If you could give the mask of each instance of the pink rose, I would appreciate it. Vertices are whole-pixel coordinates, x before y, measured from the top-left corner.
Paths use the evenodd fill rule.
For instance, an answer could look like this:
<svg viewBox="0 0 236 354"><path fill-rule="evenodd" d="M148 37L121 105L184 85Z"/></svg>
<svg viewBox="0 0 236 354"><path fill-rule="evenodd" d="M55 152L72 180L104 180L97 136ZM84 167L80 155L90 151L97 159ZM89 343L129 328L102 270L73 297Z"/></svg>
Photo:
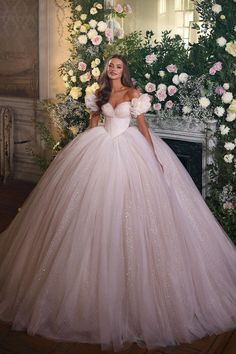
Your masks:
<svg viewBox="0 0 236 354"><path fill-rule="evenodd" d="M225 89L221 86L217 86L215 89L215 93L219 95L223 95L225 93Z"/></svg>
<svg viewBox="0 0 236 354"><path fill-rule="evenodd" d="M215 75L216 71L214 67L214 66L210 68L209 71L210 76L211 75Z"/></svg>
<svg viewBox="0 0 236 354"><path fill-rule="evenodd" d="M162 89L158 89L156 92L155 96L157 97L159 101L163 101L165 100L167 96L166 91Z"/></svg>
<svg viewBox="0 0 236 354"><path fill-rule="evenodd" d="M167 89L168 91L169 96L173 96L177 91L177 90L176 86L172 85L169 85Z"/></svg>
<svg viewBox="0 0 236 354"><path fill-rule="evenodd" d="M165 103L165 107L169 109L171 109L173 106L173 101L169 100Z"/></svg>
<svg viewBox="0 0 236 354"><path fill-rule="evenodd" d="M86 63L82 62L79 62L78 65L78 69L81 71L85 71L87 67Z"/></svg>
<svg viewBox="0 0 236 354"><path fill-rule="evenodd" d="M145 87L145 91L149 93L155 91L156 89L156 85L150 82L146 84Z"/></svg>
<svg viewBox="0 0 236 354"><path fill-rule="evenodd" d="M157 104L153 104L153 109L157 111L161 110L162 106L161 107L161 103L155 103Z"/></svg>
<svg viewBox="0 0 236 354"><path fill-rule="evenodd" d="M151 54L146 56L145 59L145 60L147 64L151 64L155 61L157 60L157 56L153 53Z"/></svg>
<svg viewBox="0 0 236 354"><path fill-rule="evenodd" d="M215 70L216 71L221 71L222 69L222 62L218 61L220 62L216 62L213 66L213 67Z"/></svg>
<svg viewBox="0 0 236 354"><path fill-rule="evenodd" d="M177 72L177 68L176 65L172 64L169 64L166 68L168 72L173 73L173 72L176 73Z"/></svg>
<svg viewBox="0 0 236 354"><path fill-rule="evenodd" d="M121 4L117 4L114 9L116 9L114 10L118 13L122 13L123 11L123 6Z"/></svg>
<svg viewBox="0 0 236 354"><path fill-rule="evenodd" d="M100 44L102 41L102 36L98 35L91 38L91 40L93 45L100 45Z"/></svg>
<svg viewBox="0 0 236 354"><path fill-rule="evenodd" d="M105 35L108 40L112 40L113 38L113 30L111 28L107 28L105 31Z"/></svg>

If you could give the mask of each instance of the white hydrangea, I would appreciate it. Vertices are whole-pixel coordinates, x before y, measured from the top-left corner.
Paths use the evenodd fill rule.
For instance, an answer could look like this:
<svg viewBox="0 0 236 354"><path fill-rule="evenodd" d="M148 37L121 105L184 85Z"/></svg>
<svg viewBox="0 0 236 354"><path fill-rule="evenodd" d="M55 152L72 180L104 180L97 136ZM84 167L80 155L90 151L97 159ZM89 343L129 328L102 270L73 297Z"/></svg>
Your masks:
<svg viewBox="0 0 236 354"><path fill-rule="evenodd" d="M64 82L67 82L68 80L68 75L67 74L62 77L62 78Z"/></svg>
<svg viewBox="0 0 236 354"><path fill-rule="evenodd" d="M219 117L222 117L224 115L225 111L225 110L222 106L218 106L214 109L214 113Z"/></svg>
<svg viewBox="0 0 236 354"><path fill-rule="evenodd" d="M227 154L225 155L224 156L224 161L227 163L232 163L234 156L233 154Z"/></svg>
<svg viewBox="0 0 236 354"><path fill-rule="evenodd" d="M225 46L227 42L225 38L222 36L218 38L217 37L216 43L217 41L217 44L221 47Z"/></svg>
<svg viewBox="0 0 236 354"><path fill-rule="evenodd" d="M199 103L202 108L207 108L210 104L210 100L206 97L204 96L199 99Z"/></svg>
<svg viewBox="0 0 236 354"><path fill-rule="evenodd" d="M229 133L230 129L230 128L226 126L223 124L224 125L220 125L219 130L220 128L221 135L227 135Z"/></svg>
<svg viewBox="0 0 236 354"><path fill-rule="evenodd" d="M229 151L230 151L234 150L235 146L235 144L231 142L226 142L224 145L225 149Z"/></svg>
<svg viewBox="0 0 236 354"><path fill-rule="evenodd" d="M76 81L76 76L72 76L71 79L71 81L75 83Z"/></svg>
<svg viewBox="0 0 236 354"><path fill-rule="evenodd" d="M236 113L234 112L228 112L226 119L226 121L231 122L235 120L236 118Z"/></svg>
<svg viewBox="0 0 236 354"><path fill-rule="evenodd" d="M212 7L212 10L213 12L218 14L219 13L222 11L222 6L218 4L214 4Z"/></svg>
<svg viewBox="0 0 236 354"><path fill-rule="evenodd" d="M182 83L186 83L188 79L188 74L186 73L181 73L179 76L179 81Z"/></svg>
<svg viewBox="0 0 236 354"><path fill-rule="evenodd" d="M175 85L179 85L180 81L179 79L179 75L177 74L175 74L172 79L172 81Z"/></svg>
<svg viewBox="0 0 236 354"><path fill-rule="evenodd" d="M227 104L231 103L231 102L233 99L233 94L230 92L226 92L222 95L221 99L223 100L221 101Z"/></svg>
<svg viewBox="0 0 236 354"><path fill-rule="evenodd" d="M68 74L71 76L75 75L74 74L73 70L71 70L73 69L69 70Z"/></svg>

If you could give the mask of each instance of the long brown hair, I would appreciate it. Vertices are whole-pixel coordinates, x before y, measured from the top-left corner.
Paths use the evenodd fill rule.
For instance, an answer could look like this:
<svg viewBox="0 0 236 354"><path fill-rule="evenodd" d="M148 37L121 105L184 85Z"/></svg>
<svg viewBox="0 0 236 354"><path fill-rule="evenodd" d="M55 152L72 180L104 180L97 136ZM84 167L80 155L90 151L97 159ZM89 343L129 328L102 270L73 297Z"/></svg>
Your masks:
<svg viewBox="0 0 236 354"><path fill-rule="evenodd" d="M107 59L104 70L101 75L99 81L99 88L96 93L97 98L97 102L96 103L100 110L101 110L102 105L103 105L109 101L109 98L112 90L110 80L108 77L107 72L107 64L108 66L110 60L114 58L116 58L122 61L123 65L123 71L121 79L122 86L123 85L127 87L132 87L134 86L129 73L127 61L126 60L122 55L118 54L114 54L109 58Z"/></svg>

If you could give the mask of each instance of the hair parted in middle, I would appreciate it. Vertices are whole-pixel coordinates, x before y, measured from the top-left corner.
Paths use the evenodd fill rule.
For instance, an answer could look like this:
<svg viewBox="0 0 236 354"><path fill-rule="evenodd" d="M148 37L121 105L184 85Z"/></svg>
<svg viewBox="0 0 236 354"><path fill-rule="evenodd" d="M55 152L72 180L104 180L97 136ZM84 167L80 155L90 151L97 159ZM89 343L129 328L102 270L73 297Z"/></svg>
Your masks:
<svg viewBox="0 0 236 354"><path fill-rule="evenodd" d="M96 91L97 101L96 103L100 110L101 110L102 105L103 105L109 101L110 94L112 89L111 85L110 80L107 74L107 67L111 59L116 58L122 61L123 65L123 71L121 81L122 85L126 86L127 87L134 87L129 71L127 62L125 58L121 55L119 54L115 54L110 57L106 60L105 67L100 77L99 82L99 89Z"/></svg>

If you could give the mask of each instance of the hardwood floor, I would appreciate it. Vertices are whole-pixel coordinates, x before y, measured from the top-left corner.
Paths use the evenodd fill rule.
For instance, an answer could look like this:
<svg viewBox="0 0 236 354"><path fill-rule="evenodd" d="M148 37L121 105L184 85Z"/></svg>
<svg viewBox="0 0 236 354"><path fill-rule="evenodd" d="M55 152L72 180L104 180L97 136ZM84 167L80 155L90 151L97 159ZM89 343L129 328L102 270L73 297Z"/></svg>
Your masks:
<svg viewBox="0 0 236 354"><path fill-rule="evenodd" d="M113 354L113 351L106 351L102 352L99 345L91 345L76 343L61 343L38 336L30 336L23 332L18 332L11 330L10 326L4 323L0 322L0 354L96 354L100 353L109 354ZM160 348L152 351L153 354L236 354L236 331L231 331L220 335L215 335L196 341L191 344L184 344L174 347ZM19 208L27 196L34 187L34 184L21 181L12 181L5 185L0 182L0 231L4 230L13 218ZM122 354L144 354L151 353L146 350L138 348L135 344Z"/></svg>

